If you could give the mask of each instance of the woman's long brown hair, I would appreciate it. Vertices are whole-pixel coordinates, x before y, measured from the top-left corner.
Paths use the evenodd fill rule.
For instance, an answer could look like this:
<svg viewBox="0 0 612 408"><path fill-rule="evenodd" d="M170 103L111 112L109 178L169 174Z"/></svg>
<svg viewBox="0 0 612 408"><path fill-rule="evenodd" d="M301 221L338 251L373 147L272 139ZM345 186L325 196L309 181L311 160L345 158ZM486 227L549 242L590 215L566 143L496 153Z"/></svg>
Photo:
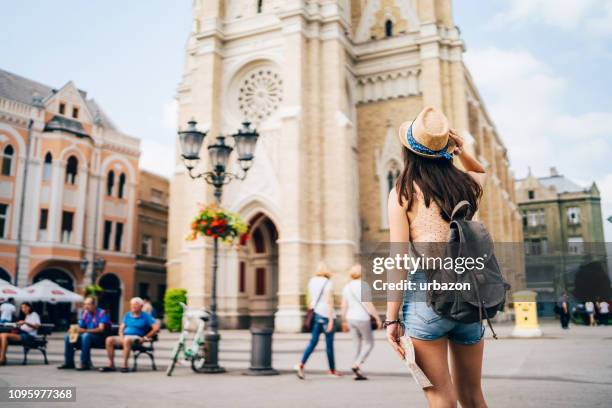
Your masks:
<svg viewBox="0 0 612 408"><path fill-rule="evenodd" d="M427 158L416 154L403 146L404 169L396 182L396 190L398 194L398 201L401 206L406 202L406 211L410 210L414 202L415 183L423 194L425 206L429 207L432 200L441 208L441 215L444 220L450 221L450 216L456 204L463 200L470 202L472 215L477 211L479 201L482 195L482 188L470 175L456 167L451 160Z"/></svg>

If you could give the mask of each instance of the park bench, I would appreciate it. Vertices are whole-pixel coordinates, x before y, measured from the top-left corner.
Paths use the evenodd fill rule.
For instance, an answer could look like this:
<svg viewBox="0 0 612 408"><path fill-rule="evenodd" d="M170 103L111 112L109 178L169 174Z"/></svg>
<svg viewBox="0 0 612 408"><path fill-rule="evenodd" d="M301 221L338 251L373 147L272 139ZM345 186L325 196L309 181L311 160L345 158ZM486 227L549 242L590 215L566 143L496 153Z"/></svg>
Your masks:
<svg viewBox="0 0 612 408"><path fill-rule="evenodd" d="M14 343L23 346L23 360L22 364L27 366L27 360L29 351L34 349L39 351L42 353L44 360L44 364L48 365L47 350L47 342L48 344L47 336L51 335L54 325L52 324L42 324L37 331L37 336L33 339L26 342L20 341Z"/></svg>
<svg viewBox="0 0 612 408"><path fill-rule="evenodd" d="M158 341L158 336L156 333L151 340L143 342L144 343L135 342L132 344L133 364L132 370L137 371L138 358L143 354L147 355L151 361L152 368L155 372L157 369L154 356L154 343ZM110 329L108 333L109 336L117 336L119 331L119 325L113 324ZM103 346L96 347L91 347L93 348L102 349L106 348ZM117 349L121 349L120 344L115 347Z"/></svg>

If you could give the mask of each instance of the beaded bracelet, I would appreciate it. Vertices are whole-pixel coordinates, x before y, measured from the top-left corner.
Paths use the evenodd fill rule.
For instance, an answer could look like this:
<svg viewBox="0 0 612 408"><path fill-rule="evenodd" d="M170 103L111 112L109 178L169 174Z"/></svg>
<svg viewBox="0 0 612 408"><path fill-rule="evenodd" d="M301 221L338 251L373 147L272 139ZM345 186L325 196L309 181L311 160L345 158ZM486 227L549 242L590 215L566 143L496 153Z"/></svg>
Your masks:
<svg viewBox="0 0 612 408"><path fill-rule="evenodd" d="M383 328L385 328L385 329L389 326L394 324L398 324L402 322L398 319L394 320L385 320L383 323Z"/></svg>

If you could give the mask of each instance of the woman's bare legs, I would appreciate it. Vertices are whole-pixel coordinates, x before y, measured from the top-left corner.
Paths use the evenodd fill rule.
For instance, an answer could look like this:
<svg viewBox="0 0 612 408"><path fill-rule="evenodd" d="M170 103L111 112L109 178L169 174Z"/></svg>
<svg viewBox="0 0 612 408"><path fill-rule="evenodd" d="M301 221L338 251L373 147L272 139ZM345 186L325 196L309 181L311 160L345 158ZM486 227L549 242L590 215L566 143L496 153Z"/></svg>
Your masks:
<svg viewBox="0 0 612 408"><path fill-rule="evenodd" d="M481 341L473 345L463 345L450 342L450 346L452 367L452 379L461 407L466 408L487 408L481 386L482 363L483 359L484 340Z"/></svg>
<svg viewBox="0 0 612 408"><path fill-rule="evenodd" d="M415 351L416 362L434 386L423 390L428 401L429 407L436 408L457 408L457 395L451 379L448 363L448 339L444 338L436 340L421 340L412 338Z"/></svg>
<svg viewBox="0 0 612 408"><path fill-rule="evenodd" d="M16 342L21 340L21 338L19 334L11 333L4 333L0 334L0 363L5 363L6 361L6 354L8 346L9 341L11 340Z"/></svg>

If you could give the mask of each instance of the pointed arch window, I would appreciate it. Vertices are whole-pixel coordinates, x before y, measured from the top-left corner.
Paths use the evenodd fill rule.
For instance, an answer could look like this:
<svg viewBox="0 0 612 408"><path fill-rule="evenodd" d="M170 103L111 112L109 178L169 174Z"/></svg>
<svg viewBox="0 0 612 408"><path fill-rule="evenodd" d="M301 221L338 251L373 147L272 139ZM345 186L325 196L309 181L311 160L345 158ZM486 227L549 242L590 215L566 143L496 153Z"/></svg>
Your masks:
<svg viewBox="0 0 612 408"><path fill-rule="evenodd" d="M110 170L107 176L107 181L106 190L107 196L112 196L113 189L115 180L115 174L113 170Z"/></svg>
<svg viewBox="0 0 612 408"><path fill-rule="evenodd" d="M1 171L2 175L7 176L12 176L13 158L15 152L13 146L9 144L4 149L2 153L2 167Z"/></svg>
<svg viewBox="0 0 612 408"><path fill-rule="evenodd" d="M266 252L264 237L260 228L257 228L253 233L253 242L255 249L255 253L261 254Z"/></svg>
<svg viewBox="0 0 612 408"><path fill-rule="evenodd" d="M399 163L396 159L389 159L384 166L379 167L378 171L380 198L380 224L382 229L386 229L389 227L388 222L388 213L387 208L388 198L391 191L395 186L396 181L400 175L401 171Z"/></svg>
<svg viewBox="0 0 612 408"><path fill-rule="evenodd" d="M53 160L51 152L47 152L44 159L43 170L43 181L48 181L51 179L52 173L52 162Z"/></svg>
<svg viewBox="0 0 612 408"><path fill-rule="evenodd" d="M262 13L263 9L263 0L258 0L257 3L257 14Z"/></svg>
<svg viewBox="0 0 612 408"><path fill-rule="evenodd" d="M77 177L78 171L78 159L74 156L70 156L67 161L65 183L73 185L76 184Z"/></svg>
<svg viewBox="0 0 612 408"><path fill-rule="evenodd" d="M389 194L393 188L395 183L395 180L399 177L400 173L399 167L395 161L393 161L389 164L388 168L386 178L387 176L387 194Z"/></svg>
<svg viewBox="0 0 612 408"><path fill-rule="evenodd" d="M385 23L385 36L388 37L392 37L393 35L393 22L390 20L386 20Z"/></svg>
<svg viewBox="0 0 612 408"><path fill-rule="evenodd" d="M126 177L125 173L121 173L119 177L118 190L118 195L117 193L118 198L124 198L125 192Z"/></svg>

